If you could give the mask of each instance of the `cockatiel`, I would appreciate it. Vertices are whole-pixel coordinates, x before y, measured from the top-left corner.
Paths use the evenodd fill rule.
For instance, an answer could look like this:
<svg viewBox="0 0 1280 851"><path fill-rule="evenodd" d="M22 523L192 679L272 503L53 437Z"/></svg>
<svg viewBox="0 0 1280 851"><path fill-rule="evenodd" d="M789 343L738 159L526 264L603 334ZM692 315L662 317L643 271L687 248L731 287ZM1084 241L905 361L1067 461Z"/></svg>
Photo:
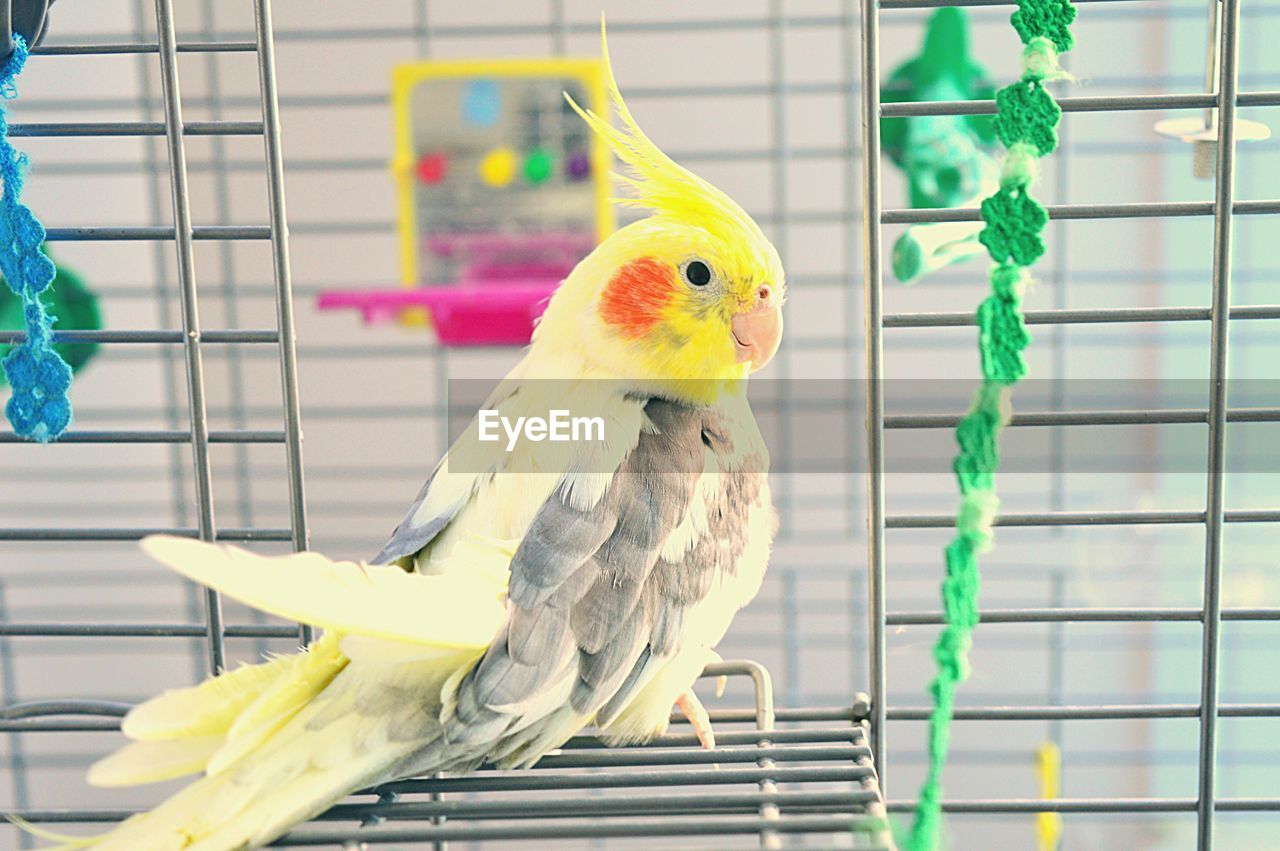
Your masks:
<svg viewBox="0 0 1280 851"><path fill-rule="evenodd" d="M617 231L580 262L555 293L524 357L485 405L511 420L559 409L602 417L606 439L571 443L483 441L473 426L454 445L372 564L335 563L313 552L268 559L233 548L168 537L148 538L144 550L183 575L267 612L324 627L323 636L305 651L239 669L143 703L125 717L122 732L135 741L93 766L88 779L99 786L144 783L201 772L205 775L153 810L131 818L103 837L77 843L105 851L224 851L262 846L359 788L426 772L529 766L592 723L609 743L638 743L665 731L673 704L683 709L708 747L713 744L708 719L691 688L736 613L761 585L776 523L767 480L767 451L745 400L745 378L770 360L780 342L785 282L779 256L755 222L728 196L667 158L641 131L620 95L605 51L607 82L620 127L573 106L628 167L632 203L650 215Z"/></svg>

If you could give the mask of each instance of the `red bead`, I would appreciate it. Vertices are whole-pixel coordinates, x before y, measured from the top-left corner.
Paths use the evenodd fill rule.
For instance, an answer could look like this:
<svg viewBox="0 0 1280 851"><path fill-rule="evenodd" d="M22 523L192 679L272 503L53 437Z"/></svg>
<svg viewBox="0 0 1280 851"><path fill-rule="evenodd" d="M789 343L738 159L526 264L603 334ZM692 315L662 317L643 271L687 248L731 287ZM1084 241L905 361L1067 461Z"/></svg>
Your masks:
<svg viewBox="0 0 1280 851"><path fill-rule="evenodd" d="M436 152L423 154L418 161L416 171L419 181L426 184L433 185L441 183L446 176L448 163L445 154Z"/></svg>

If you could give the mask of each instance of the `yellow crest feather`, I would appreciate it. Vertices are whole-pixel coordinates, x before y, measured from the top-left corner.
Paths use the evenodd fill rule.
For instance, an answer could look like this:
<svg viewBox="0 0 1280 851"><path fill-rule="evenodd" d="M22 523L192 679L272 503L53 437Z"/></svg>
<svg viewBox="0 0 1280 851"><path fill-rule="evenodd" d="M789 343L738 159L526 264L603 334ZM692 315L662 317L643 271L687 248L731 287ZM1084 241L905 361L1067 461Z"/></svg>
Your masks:
<svg viewBox="0 0 1280 851"><path fill-rule="evenodd" d="M631 174L615 174L615 178L632 191L633 196L615 199L620 204L649 210L658 217L665 217L700 226L727 240L740 242L749 246L768 245L768 241L755 221L728 195L671 159L641 130L621 94L612 67L603 20L601 21L602 52L606 81L611 103L622 126L616 127L593 111L582 108L566 93L569 104L630 170Z"/></svg>

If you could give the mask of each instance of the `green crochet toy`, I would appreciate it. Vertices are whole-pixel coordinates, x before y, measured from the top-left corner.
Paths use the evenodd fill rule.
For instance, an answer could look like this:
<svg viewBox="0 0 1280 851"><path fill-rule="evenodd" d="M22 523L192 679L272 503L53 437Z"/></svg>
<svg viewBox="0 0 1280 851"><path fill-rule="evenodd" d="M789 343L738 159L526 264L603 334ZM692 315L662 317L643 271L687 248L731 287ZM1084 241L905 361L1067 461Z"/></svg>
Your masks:
<svg viewBox="0 0 1280 851"><path fill-rule="evenodd" d="M957 688L969 675L968 656L978 618L979 556L992 547L999 504L995 483L1000 461L999 435L1010 419L1012 389L1028 372L1023 352L1030 342L1022 310L1023 293L1030 276L1029 269L1046 251L1042 235L1049 214L1031 195L1039 159L1056 149L1061 111L1045 84L1069 78L1057 57L1073 46L1070 28L1077 12L1068 0L1019 0L1011 21L1023 42L1021 78L997 92L995 130L1006 149L996 190L981 203L982 229L978 237L994 264L989 272L990 292L975 315L983 380L972 406L956 428L958 452L952 464L961 496L953 536L944 553L946 572L942 586L943 628L933 649L937 672L929 687L934 706L929 719L928 769L918 797L915 822L904 845L907 851L936 851L942 839L942 773L948 750Z"/></svg>
<svg viewBox="0 0 1280 851"><path fill-rule="evenodd" d="M103 327L98 297L88 289L81 277L61 264L57 264L57 271L51 286L40 295L48 312L57 318L58 331L71 330L99 330ZM8 286L0 285L0 329L14 330L24 328L23 304ZM74 371L78 372L97 352L99 344L92 342L56 343L53 347ZM0 344L0 360L13 348L8 344ZM4 373L0 370L0 387L8 385ZM42 246L42 251L49 256L47 246Z"/></svg>

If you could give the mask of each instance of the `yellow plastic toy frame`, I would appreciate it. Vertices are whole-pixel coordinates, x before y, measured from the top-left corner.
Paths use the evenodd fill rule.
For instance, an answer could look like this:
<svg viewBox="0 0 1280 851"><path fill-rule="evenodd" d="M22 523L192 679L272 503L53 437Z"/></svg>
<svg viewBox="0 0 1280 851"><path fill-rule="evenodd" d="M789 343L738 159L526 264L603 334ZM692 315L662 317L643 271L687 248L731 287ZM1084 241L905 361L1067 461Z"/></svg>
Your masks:
<svg viewBox="0 0 1280 851"><path fill-rule="evenodd" d="M582 84L589 102L582 105L602 116L609 116L607 95L601 61L595 59L529 59L525 60L497 60L423 61L399 65L394 69L392 101L395 121L395 151L390 171L397 182L402 279L406 287L418 286L418 234L413 193L414 161L411 108L412 94L416 86L424 80L446 78L573 78ZM596 215L597 239L602 240L614 230L614 222L607 175L610 163L608 147L598 136L593 135L590 148L591 176L596 192Z"/></svg>

